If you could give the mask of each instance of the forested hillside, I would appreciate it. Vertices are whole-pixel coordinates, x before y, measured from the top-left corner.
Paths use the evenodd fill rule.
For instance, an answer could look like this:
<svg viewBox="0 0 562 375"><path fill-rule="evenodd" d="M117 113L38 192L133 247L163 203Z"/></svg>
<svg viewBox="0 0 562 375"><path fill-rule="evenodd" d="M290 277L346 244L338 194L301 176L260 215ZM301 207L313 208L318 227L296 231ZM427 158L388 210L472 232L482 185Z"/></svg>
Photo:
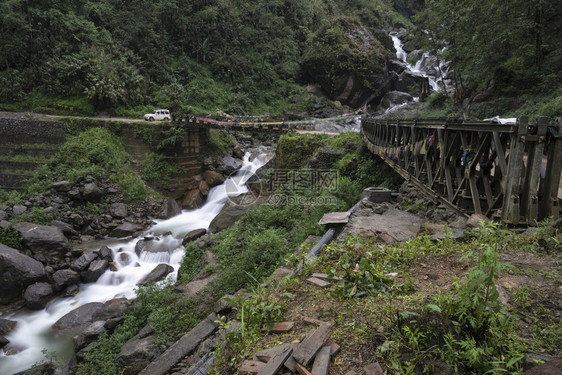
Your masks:
<svg viewBox="0 0 562 375"><path fill-rule="evenodd" d="M457 104L470 97L475 103L488 102L500 113L507 111L516 114L537 114L549 116L562 116L562 2L558 0L491 0L481 1L427 0L425 11L413 18L418 28L417 37L421 45L453 64Z"/></svg>
<svg viewBox="0 0 562 375"><path fill-rule="evenodd" d="M557 116L562 114L562 3L558 0L499 0L477 1L433 0L150 0L3 0L0 4L0 110L29 110L69 114L92 114L104 112L120 115L137 115L156 106L192 113L209 113L218 108L240 114L312 112L314 105L305 88L308 83L319 84L328 98L356 108L373 99L373 109L384 93L393 90L389 60L395 52L392 42L383 29L407 27L410 46L431 51L443 61L451 61L456 105L470 106L473 114L501 113Z"/></svg>
<svg viewBox="0 0 562 375"><path fill-rule="evenodd" d="M307 50L308 43L316 31L329 29L336 18L345 17L373 30L407 20L392 9L392 0L367 1L289 0L226 1L218 0L6 0L0 4L0 103L18 103L25 101L37 107L43 105L64 111L90 113L101 110L121 111L125 108L146 105L162 105L174 110L213 111L217 107L236 112L268 111L284 107L304 90L297 83L306 83L308 75L302 68L302 59ZM393 51L382 51L382 56Z"/></svg>

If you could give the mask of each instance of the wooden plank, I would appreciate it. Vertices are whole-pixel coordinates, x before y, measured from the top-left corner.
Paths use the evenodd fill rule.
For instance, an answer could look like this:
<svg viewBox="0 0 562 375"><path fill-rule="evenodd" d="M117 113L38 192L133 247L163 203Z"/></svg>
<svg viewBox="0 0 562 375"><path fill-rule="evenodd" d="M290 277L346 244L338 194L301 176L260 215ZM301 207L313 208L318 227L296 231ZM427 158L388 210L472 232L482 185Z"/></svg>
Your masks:
<svg viewBox="0 0 562 375"><path fill-rule="evenodd" d="M330 283L314 277L309 277L311 278L306 279L306 281L322 288L325 288L330 286L332 284Z"/></svg>
<svg viewBox="0 0 562 375"><path fill-rule="evenodd" d="M266 332L265 331L273 333L286 333L291 331L292 330L294 326L294 322L275 322L271 328L271 329L267 326L262 327L262 332Z"/></svg>
<svg viewBox="0 0 562 375"><path fill-rule="evenodd" d="M495 150L498 160L498 164L501 172L504 177L507 173L507 166L505 154L501 140L498 132L493 132L493 138Z"/></svg>
<svg viewBox="0 0 562 375"><path fill-rule="evenodd" d="M283 344L267 349L257 352L253 355L253 359L257 361L258 360L262 361L267 362L276 355L282 352L288 348L292 345L287 343Z"/></svg>
<svg viewBox="0 0 562 375"><path fill-rule="evenodd" d="M328 375L329 366L331 353L331 347L327 346L323 346L316 356L314 360L313 369L312 367L311 375Z"/></svg>
<svg viewBox="0 0 562 375"><path fill-rule="evenodd" d="M534 147L529 149L528 162L528 172L525 179L523 190L523 196L521 200L524 215L528 224L535 223L538 217L538 198L537 194L540 177L540 172L547 130L547 117L540 117L537 122L537 135L539 140L543 138L543 141L539 141L535 143Z"/></svg>
<svg viewBox="0 0 562 375"><path fill-rule="evenodd" d="M258 374L260 370L262 370L266 365L266 363L259 361L251 360L247 360L242 363L242 364L239 370L240 374Z"/></svg>
<svg viewBox="0 0 562 375"><path fill-rule="evenodd" d="M341 346L331 340L327 340L325 345L331 348L331 356L333 357L337 355L341 350Z"/></svg>
<svg viewBox="0 0 562 375"><path fill-rule="evenodd" d="M330 333L330 326L324 325L320 325L311 336L306 338L302 343L298 344L293 355L296 361L305 366L308 366L317 353L321 348L328 337Z"/></svg>
<svg viewBox="0 0 562 375"><path fill-rule="evenodd" d="M503 192L502 220L516 224L520 222L520 188L523 159L525 144L520 137L524 136L527 130L528 116L522 116L518 121L516 133L512 135L511 140L507 172L505 178L507 183Z"/></svg>
<svg viewBox="0 0 562 375"><path fill-rule="evenodd" d="M303 366L297 363L296 366L296 372L300 375L311 375L311 373Z"/></svg>
<svg viewBox="0 0 562 375"><path fill-rule="evenodd" d="M286 360L290 357L294 350L290 347L287 347L281 352L275 355L272 359L267 362L266 366L261 369L258 373L258 375L275 375L283 366Z"/></svg>
<svg viewBox="0 0 562 375"><path fill-rule="evenodd" d="M542 181L542 199L540 203L539 216L541 220L550 216L555 220L559 217L558 196L558 191L560 182L562 167L562 138L551 138L549 147L547 151L547 162L544 181ZM558 123L554 128L558 133L562 133L562 124Z"/></svg>

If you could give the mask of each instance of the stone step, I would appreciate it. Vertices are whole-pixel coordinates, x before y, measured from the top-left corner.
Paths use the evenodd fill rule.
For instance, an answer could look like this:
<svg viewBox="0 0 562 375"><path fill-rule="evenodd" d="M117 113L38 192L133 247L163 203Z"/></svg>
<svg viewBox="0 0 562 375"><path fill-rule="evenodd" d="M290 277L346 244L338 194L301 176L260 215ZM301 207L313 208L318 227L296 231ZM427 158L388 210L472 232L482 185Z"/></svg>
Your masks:
<svg viewBox="0 0 562 375"><path fill-rule="evenodd" d="M12 190L23 191L25 188L25 182L33 176L30 173L29 175L23 174L18 174L0 173L1 188L5 190Z"/></svg>
<svg viewBox="0 0 562 375"><path fill-rule="evenodd" d="M6 161L0 160L0 170L5 171L33 171L45 164L45 161L31 162L33 161Z"/></svg>
<svg viewBox="0 0 562 375"><path fill-rule="evenodd" d="M52 148L46 147L31 147L34 145L25 144L21 145L0 145L0 156L15 156L19 155L30 156L38 156L45 157L49 158L56 154L59 146L53 146Z"/></svg>

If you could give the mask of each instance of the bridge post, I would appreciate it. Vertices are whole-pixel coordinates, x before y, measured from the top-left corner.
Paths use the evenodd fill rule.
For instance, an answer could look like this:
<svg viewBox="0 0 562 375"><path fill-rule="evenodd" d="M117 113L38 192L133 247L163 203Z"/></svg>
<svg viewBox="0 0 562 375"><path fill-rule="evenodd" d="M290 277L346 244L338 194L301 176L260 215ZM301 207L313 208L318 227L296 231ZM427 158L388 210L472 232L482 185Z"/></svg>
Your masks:
<svg viewBox="0 0 562 375"><path fill-rule="evenodd" d="M562 137L560 133L562 133L562 118L558 118L552 129L556 134L552 134L550 138L550 144L547 153L547 162L544 179L541 182L542 199L539 206L539 219L544 219L552 216L554 220L559 219L559 202L558 193L562 169Z"/></svg>
<svg viewBox="0 0 562 375"><path fill-rule="evenodd" d="M537 193L539 184L541 167L544 148L546 140L548 121L547 117L540 117L537 122L536 127L530 126L529 129L533 129L533 134L528 135L526 139L529 143L528 155L526 171L521 200L522 216L524 216L528 224L534 224L538 218L538 198Z"/></svg>
<svg viewBox="0 0 562 375"><path fill-rule="evenodd" d="M528 116L523 116L518 119L515 133L511 135L510 144L510 152L508 165L508 169L506 177L506 184L504 192L504 198L502 208L502 220L508 222L515 224L519 224L521 211L520 202L520 196L521 178L523 165L523 160L525 145L525 140L524 136L527 130Z"/></svg>

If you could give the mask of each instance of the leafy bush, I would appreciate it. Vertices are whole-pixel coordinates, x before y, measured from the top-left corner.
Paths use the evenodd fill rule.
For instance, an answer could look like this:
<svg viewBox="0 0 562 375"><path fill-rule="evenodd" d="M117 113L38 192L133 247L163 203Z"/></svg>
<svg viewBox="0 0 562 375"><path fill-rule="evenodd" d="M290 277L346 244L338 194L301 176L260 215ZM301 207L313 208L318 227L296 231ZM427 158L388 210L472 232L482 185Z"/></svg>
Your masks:
<svg viewBox="0 0 562 375"><path fill-rule="evenodd" d="M146 154L142 167L142 176L144 180L148 182L159 181L164 185L167 185L170 178L177 176L184 172L183 168L176 164L170 162L168 157L161 154L157 154L153 152Z"/></svg>
<svg viewBox="0 0 562 375"><path fill-rule="evenodd" d="M48 163L38 170L30 182L28 188L29 193L37 193L47 190L56 180L67 180L73 182L79 177L92 176L97 179L108 176L119 185L125 197L132 201L140 200L147 196L146 187L140 178L136 176L130 167L130 161L121 141L107 130L102 128L90 128L67 140L60 148L55 156Z"/></svg>
<svg viewBox="0 0 562 375"><path fill-rule="evenodd" d="M10 226L4 229L0 229L0 243L12 248L21 250L23 247L21 235L20 236L19 232L14 228Z"/></svg>

